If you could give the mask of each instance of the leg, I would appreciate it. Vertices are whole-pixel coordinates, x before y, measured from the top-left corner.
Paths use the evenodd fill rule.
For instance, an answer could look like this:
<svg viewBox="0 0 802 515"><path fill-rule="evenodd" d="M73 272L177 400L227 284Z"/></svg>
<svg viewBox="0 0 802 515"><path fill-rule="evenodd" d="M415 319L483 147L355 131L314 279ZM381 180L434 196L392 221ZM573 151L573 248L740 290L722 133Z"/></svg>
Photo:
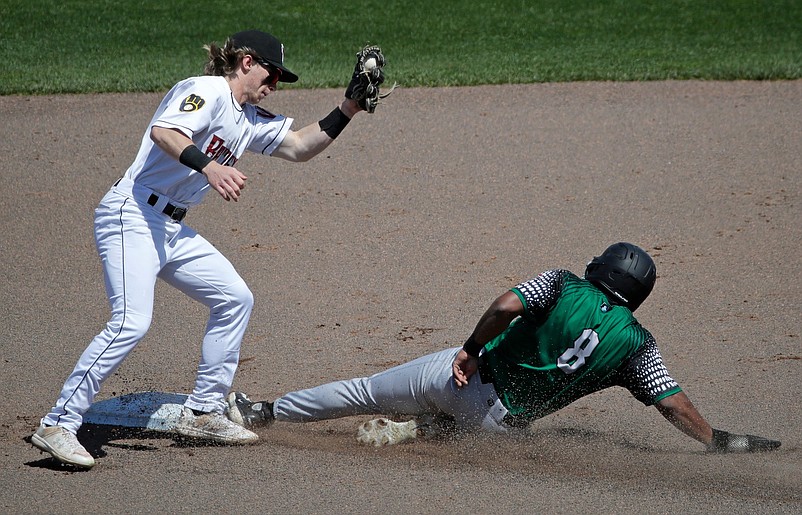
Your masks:
<svg viewBox="0 0 802 515"><path fill-rule="evenodd" d="M55 406L43 419L30 441L33 445L62 462L85 468L94 466L94 459L78 441L75 435L82 423L83 415L90 407L102 384L116 369L144 335L150 325L153 302L153 291L160 260L155 243L158 238L134 203L110 192L102 201L95 214L95 235L97 248L103 265L106 290L110 303L112 315L105 329L93 339L82 355L64 385Z"/></svg>
<svg viewBox="0 0 802 515"><path fill-rule="evenodd" d="M355 415L374 414L415 416L444 414L453 417L459 427L502 432L506 430L500 421L506 413L491 384L482 384L477 373L466 387L457 388L452 378L451 365L459 348L442 351L428 355L368 377L334 382L308 389L289 393L274 401L273 412L276 420L294 422L304 422Z"/></svg>
<svg viewBox="0 0 802 515"><path fill-rule="evenodd" d="M427 397L432 389L440 389L447 381L446 375L450 376L450 364L454 354L450 349L425 356L367 377L338 381L308 389L287 393L274 402L275 420L293 422L304 422L364 414L415 415L441 411L440 407L430 401Z"/></svg>
<svg viewBox="0 0 802 515"><path fill-rule="evenodd" d="M112 312L111 318L104 330L94 338L82 355L64 385L55 407L43 419L43 425L63 427L74 434L81 425L83 415L91 405L102 384L119 366L123 360L145 334L151 322L154 286L159 266L159 257L155 249L153 233L138 208L122 198L111 199L108 194L96 211L95 232L97 248L103 265L106 289Z"/></svg>
<svg viewBox="0 0 802 515"><path fill-rule="evenodd" d="M181 232L170 242L170 261L160 274L162 279L209 308L210 314L201 350L201 356L195 386L185 405L191 409L207 412L223 413L225 409L224 398L231 386L238 363L241 342L250 317L253 305L252 293L229 261L214 247L189 227L182 226Z"/></svg>

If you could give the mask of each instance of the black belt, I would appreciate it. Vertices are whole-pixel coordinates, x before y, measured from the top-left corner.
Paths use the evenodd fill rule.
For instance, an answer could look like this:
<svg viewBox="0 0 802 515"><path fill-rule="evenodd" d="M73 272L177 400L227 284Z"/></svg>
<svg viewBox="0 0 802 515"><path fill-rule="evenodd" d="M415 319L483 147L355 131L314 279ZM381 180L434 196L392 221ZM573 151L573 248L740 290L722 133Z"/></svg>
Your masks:
<svg viewBox="0 0 802 515"><path fill-rule="evenodd" d="M176 222L180 222L186 215L188 209L184 208L178 207L170 203L167 203L162 211L166 215ZM149 205L154 206L158 203L159 196L155 194L151 194L147 201Z"/></svg>

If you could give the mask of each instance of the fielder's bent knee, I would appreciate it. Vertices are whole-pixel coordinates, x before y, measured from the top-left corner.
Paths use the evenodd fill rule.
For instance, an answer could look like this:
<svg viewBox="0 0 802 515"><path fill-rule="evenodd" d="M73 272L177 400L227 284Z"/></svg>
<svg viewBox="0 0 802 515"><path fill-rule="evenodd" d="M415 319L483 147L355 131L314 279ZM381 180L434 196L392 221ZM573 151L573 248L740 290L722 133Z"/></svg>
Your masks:
<svg viewBox="0 0 802 515"><path fill-rule="evenodd" d="M106 330L109 334L118 339L137 342L143 338L149 329L153 317L128 313L125 315L116 315L107 323Z"/></svg>
<svg viewBox="0 0 802 515"><path fill-rule="evenodd" d="M244 281L240 281L229 286L223 291L224 297L216 299L219 300L211 306L212 312L221 315L228 313L250 313L254 304L254 297L251 291Z"/></svg>
<svg viewBox="0 0 802 515"><path fill-rule="evenodd" d="M240 282L232 292L233 302L250 312L252 310L254 303L254 298L253 294L249 288L244 282Z"/></svg>

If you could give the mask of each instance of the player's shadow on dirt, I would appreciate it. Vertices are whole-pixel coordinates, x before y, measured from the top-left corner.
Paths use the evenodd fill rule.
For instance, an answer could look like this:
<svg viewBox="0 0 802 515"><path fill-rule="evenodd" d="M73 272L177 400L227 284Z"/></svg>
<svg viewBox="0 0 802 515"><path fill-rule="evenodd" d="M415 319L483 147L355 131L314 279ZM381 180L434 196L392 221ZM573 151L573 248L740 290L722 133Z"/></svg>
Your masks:
<svg viewBox="0 0 802 515"><path fill-rule="evenodd" d="M182 436L175 433L157 430L85 423L79 431L77 436L89 453L96 457L102 457L106 455L102 447L111 447L135 451L156 451L160 447L144 443L150 440L172 440L172 446L179 447L209 447L220 446L221 444L205 440L194 439ZM138 440L139 442L125 442L125 440Z"/></svg>
<svg viewBox="0 0 802 515"><path fill-rule="evenodd" d="M163 446L155 445L155 441L173 440L171 446L187 448L196 447L205 447L221 445L213 442L191 439L169 432L146 429L85 423L81 427L77 434L78 439L87 451L96 459L105 457L107 453L105 449L111 447L129 451L150 452L158 451ZM39 460L27 462L27 466L67 472L77 472L89 470L62 463L49 456ZM23 440L30 444L30 435ZM154 445L150 445L147 441L154 441Z"/></svg>
<svg viewBox="0 0 802 515"><path fill-rule="evenodd" d="M113 447L135 451L158 451L158 446L145 444L142 441L171 439L174 435L168 433L140 428L136 428L91 424L83 424L77 434L78 439L88 452L96 459L105 457L107 453L103 447ZM26 463L29 467L44 468L60 471L85 471L86 469L62 463L49 456L42 459ZM29 436L23 439L29 444L31 436ZM137 440L137 443L129 443L125 440Z"/></svg>

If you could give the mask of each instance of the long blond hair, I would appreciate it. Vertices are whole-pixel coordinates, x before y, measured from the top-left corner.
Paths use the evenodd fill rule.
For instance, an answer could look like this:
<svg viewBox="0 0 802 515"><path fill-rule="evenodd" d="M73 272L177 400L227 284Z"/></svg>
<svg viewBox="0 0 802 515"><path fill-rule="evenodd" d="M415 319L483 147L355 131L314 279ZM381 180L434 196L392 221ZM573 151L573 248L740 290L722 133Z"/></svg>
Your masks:
<svg viewBox="0 0 802 515"><path fill-rule="evenodd" d="M236 70L241 59L246 55L256 56L257 55L253 50L248 47L235 47L231 38L228 38L222 48L213 42L203 47L208 53L208 60L204 68L205 75L220 76L227 76L233 74Z"/></svg>

